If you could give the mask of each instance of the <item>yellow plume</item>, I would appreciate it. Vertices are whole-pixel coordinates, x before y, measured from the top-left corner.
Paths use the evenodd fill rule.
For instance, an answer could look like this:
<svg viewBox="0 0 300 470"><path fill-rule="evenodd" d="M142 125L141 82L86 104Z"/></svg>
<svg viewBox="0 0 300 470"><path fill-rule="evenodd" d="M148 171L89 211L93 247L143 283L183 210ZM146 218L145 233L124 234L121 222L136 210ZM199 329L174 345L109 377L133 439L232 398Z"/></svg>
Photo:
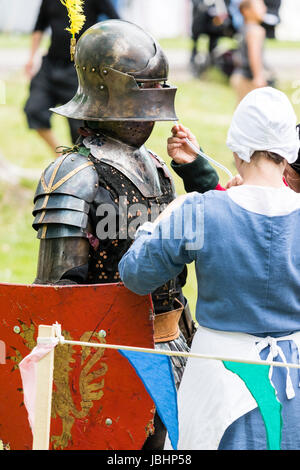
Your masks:
<svg viewBox="0 0 300 470"><path fill-rule="evenodd" d="M71 60L73 60L75 49L76 40L75 39L75 34L79 33L83 26L85 21L85 16L83 12L83 0L60 0L61 2L67 9L70 23L70 27L65 29L70 32L72 36L71 43Z"/></svg>

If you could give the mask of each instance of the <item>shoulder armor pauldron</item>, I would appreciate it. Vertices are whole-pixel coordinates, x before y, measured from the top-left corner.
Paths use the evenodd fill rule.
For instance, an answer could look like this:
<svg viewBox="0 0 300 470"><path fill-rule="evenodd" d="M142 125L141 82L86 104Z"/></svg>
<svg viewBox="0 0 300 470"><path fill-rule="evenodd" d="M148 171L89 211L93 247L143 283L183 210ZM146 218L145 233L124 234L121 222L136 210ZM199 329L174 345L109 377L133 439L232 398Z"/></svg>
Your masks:
<svg viewBox="0 0 300 470"><path fill-rule="evenodd" d="M92 161L85 156L74 153L71 153L58 158L43 172L36 191L34 199L34 207L33 214L35 218L33 224L33 228L38 231L38 238L85 237L88 220L88 215L90 204L94 199L98 188L98 176Z"/></svg>

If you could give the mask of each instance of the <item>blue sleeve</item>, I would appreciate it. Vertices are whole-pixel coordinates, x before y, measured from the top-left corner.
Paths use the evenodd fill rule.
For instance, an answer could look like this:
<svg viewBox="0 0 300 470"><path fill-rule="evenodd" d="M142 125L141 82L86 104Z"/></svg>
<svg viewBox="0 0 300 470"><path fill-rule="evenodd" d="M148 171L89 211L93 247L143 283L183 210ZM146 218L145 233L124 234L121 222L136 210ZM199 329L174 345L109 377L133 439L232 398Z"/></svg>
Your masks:
<svg viewBox="0 0 300 470"><path fill-rule="evenodd" d="M119 271L121 279L127 288L140 295L149 294L168 281L181 273L185 265L194 261L197 257L197 253L203 246L204 217L203 212L203 195L196 193L191 193L184 198L182 202L169 213L157 224L147 223L138 230L137 237L132 246L123 257L119 264Z"/></svg>

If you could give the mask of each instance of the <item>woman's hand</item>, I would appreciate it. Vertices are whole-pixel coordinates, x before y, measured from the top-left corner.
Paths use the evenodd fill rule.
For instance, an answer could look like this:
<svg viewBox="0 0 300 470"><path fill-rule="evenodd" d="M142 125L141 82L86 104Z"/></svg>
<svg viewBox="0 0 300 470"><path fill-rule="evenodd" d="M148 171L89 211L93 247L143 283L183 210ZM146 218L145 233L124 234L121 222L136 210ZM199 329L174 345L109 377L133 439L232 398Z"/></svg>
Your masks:
<svg viewBox="0 0 300 470"><path fill-rule="evenodd" d="M232 187L242 185L243 183L243 179L239 174L234 177L226 184L225 188L226 190Z"/></svg>
<svg viewBox="0 0 300 470"><path fill-rule="evenodd" d="M198 149L199 147L198 142L193 134L186 128L180 124L176 125L172 128L172 136L168 140L167 148L168 154L176 163L181 164L191 163L193 161L197 158L197 154L192 150L188 144L185 139L189 139Z"/></svg>

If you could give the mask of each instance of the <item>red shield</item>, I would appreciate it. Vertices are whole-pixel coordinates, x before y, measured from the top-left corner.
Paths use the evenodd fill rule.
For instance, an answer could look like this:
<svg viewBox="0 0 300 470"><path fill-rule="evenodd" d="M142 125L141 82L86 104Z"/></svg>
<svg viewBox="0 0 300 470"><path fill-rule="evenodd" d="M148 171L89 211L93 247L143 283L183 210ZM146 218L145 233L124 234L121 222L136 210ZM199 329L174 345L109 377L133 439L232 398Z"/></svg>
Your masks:
<svg viewBox="0 0 300 470"><path fill-rule="evenodd" d="M39 324L51 325L57 321L62 327L62 333L66 339L153 348L153 331L152 306L150 296L140 297L118 284L79 286L47 286L0 284L0 308L1 312L0 333L0 424L0 443L13 450L32 449L32 433L29 426L27 412L23 403L22 383L18 367L19 362L35 347ZM55 350L50 449L129 450L141 448L152 426L154 405L137 375L129 363L118 351L100 348L86 348L67 344L58 346Z"/></svg>

